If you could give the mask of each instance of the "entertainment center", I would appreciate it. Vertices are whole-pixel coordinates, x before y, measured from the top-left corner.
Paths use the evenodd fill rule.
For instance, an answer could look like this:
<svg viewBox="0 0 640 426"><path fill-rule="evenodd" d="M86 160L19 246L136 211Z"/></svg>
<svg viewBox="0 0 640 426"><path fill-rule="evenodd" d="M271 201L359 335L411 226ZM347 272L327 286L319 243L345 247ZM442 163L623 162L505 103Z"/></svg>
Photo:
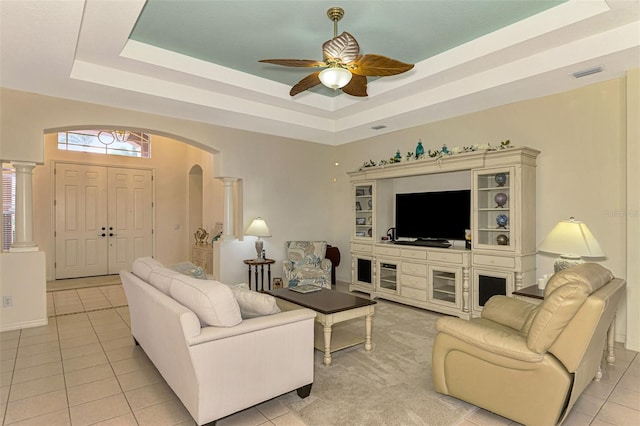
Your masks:
<svg viewBox="0 0 640 426"><path fill-rule="evenodd" d="M535 284L536 254L535 234L536 220L536 161L539 151L525 147L476 151L381 166L367 167L349 174L352 185L353 230L351 237L352 275L350 290L368 293L373 298L382 298L467 319L479 315L486 301L495 294L511 296L513 291ZM389 242L380 240L393 227L397 232L399 241ZM471 248L465 248L465 229L471 229Z"/></svg>

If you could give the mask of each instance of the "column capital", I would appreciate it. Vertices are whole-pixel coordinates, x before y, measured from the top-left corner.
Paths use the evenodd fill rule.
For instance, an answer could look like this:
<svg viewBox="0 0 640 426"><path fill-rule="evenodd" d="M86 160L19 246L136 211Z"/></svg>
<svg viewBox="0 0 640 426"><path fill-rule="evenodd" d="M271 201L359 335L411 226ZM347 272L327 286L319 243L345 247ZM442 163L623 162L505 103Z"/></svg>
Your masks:
<svg viewBox="0 0 640 426"><path fill-rule="evenodd" d="M36 167L37 164L33 162L29 162L11 161L10 164L17 170L19 169L23 171L27 170L31 170Z"/></svg>

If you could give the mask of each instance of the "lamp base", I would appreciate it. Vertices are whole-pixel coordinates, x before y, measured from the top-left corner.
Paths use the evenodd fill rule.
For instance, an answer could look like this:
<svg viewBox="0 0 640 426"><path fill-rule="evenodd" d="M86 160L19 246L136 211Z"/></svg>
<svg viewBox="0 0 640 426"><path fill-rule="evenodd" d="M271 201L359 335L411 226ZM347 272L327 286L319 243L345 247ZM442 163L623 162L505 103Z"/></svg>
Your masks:
<svg viewBox="0 0 640 426"><path fill-rule="evenodd" d="M259 237L255 242L255 246L257 254L257 258L255 259L262 259L263 243L263 239L262 241Z"/></svg>
<svg viewBox="0 0 640 426"><path fill-rule="evenodd" d="M561 255L554 263L554 272L558 272L564 269L580 264L584 263L584 260L580 256L568 255Z"/></svg>

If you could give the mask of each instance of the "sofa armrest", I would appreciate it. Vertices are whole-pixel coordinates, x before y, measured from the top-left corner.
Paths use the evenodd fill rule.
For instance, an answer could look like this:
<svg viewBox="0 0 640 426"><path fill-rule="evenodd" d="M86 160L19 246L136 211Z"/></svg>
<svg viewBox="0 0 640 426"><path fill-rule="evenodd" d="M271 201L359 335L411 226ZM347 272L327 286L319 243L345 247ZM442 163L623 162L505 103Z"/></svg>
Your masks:
<svg viewBox="0 0 640 426"><path fill-rule="evenodd" d="M511 297L497 295L490 298L484 306L481 317L493 321L516 330L520 331L525 323L530 313L536 309L537 305L518 299Z"/></svg>
<svg viewBox="0 0 640 426"><path fill-rule="evenodd" d="M190 346L201 344L208 342L227 338L243 334L252 333L271 328L282 326L288 324L315 318L316 312L306 308L302 308L271 315L248 319L233 327L204 327L199 335L187 338L187 344Z"/></svg>
<svg viewBox="0 0 640 426"><path fill-rule="evenodd" d="M533 363L541 362L545 356L529 350L526 344L526 338L521 335L515 330L483 318L471 320L465 320L455 317L442 317L436 323L436 327L438 331L449 335L485 351L521 361Z"/></svg>

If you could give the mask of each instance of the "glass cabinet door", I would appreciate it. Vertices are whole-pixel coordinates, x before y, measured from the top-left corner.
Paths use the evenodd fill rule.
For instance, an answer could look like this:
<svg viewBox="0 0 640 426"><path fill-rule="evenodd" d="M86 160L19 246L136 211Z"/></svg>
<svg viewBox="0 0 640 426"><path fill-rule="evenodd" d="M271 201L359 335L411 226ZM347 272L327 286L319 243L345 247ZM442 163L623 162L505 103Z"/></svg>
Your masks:
<svg viewBox="0 0 640 426"><path fill-rule="evenodd" d="M375 234L374 229L375 218L374 217L374 187L373 183L354 184L354 223L353 227L354 231L353 237L356 239L361 239L372 240Z"/></svg>
<svg viewBox="0 0 640 426"><path fill-rule="evenodd" d="M452 307L461 307L461 268L456 268L434 265L429 265L429 301L440 305L444 305Z"/></svg>
<svg viewBox="0 0 640 426"><path fill-rule="evenodd" d="M397 293L398 285L397 264L392 262L378 261L378 290L384 292Z"/></svg>
<svg viewBox="0 0 640 426"><path fill-rule="evenodd" d="M515 203L513 198L515 193L511 185L514 177L514 169L510 167L502 169L496 169L474 173L474 187L475 192L474 203L474 225L472 247L477 248L488 248L496 250L513 250L513 236L511 232L513 225Z"/></svg>

